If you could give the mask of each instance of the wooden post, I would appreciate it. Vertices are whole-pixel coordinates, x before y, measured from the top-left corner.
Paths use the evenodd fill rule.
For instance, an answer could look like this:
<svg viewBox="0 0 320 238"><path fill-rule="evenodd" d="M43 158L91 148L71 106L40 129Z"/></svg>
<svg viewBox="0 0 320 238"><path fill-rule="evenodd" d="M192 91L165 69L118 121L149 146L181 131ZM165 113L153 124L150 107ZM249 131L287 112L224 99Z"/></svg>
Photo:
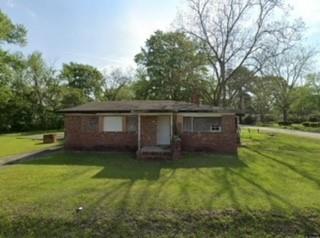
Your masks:
<svg viewBox="0 0 320 238"><path fill-rule="evenodd" d="M170 144L171 144L173 137L173 114L171 114L170 119Z"/></svg>
<svg viewBox="0 0 320 238"><path fill-rule="evenodd" d="M194 129L194 117L191 117L191 132L194 132L193 127Z"/></svg>
<svg viewBox="0 0 320 238"><path fill-rule="evenodd" d="M138 152L140 150L141 146L141 116L142 115L138 114Z"/></svg>

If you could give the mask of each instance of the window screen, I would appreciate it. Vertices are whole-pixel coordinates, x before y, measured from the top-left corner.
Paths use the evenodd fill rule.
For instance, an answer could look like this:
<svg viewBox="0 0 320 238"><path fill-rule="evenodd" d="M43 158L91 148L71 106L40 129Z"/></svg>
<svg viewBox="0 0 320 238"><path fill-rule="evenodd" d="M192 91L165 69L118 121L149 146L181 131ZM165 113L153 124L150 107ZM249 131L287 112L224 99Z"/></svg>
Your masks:
<svg viewBox="0 0 320 238"><path fill-rule="evenodd" d="M109 117L104 117L103 130L107 132L119 132L123 131L123 118L120 116L107 116Z"/></svg>
<svg viewBox="0 0 320 238"><path fill-rule="evenodd" d="M183 120L183 131L187 132L191 132L192 130L192 117L184 117Z"/></svg>
<svg viewBox="0 0 320 238"><path fill-rule="evenodd" d="M183 120L183 131L186 132L221 132L222 130L221 117L184 117Z"/></svg>
<svg viewBox="0 0 320 238"><path fill-rule="evenodd" d="M138 124L138 117L136 116L128 116L127 119L127 128L128 132L137 132Z"/></svg>
<svg viewBox="0 0 320 238"><path fill-rule="evenodd" d="M221 131L221 118L219 117L194 117L193 120L193 131L196 132L216 132Z"/></svg>

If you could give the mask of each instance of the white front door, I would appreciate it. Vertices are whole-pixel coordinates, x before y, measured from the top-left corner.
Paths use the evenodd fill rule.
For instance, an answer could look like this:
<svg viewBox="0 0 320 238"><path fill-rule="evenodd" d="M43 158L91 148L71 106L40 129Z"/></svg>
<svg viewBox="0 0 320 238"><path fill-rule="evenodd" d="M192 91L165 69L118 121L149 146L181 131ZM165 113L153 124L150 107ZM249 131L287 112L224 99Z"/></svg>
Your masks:
<svg viewBox="0 0 320 238"><path fill-rule="evenodd" d="M158 116L157 119L157 144L160 145L169 145L171 141L171 137L170 135L171 133L170 116Z"/></svg>

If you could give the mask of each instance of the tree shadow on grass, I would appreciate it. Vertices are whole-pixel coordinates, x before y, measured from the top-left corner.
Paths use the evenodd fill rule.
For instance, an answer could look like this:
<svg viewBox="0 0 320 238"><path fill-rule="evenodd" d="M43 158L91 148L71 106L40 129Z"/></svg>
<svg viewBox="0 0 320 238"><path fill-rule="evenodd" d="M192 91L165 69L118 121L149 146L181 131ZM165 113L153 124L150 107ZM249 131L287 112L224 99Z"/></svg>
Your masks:
<svg viewBox="0 0 320 238"><path fill-rule="evenodd" d="M313 182L319 186L320 188L320 179L317 178L311 175L306 171L300 168L299 168L298 164L297 166L292 165L289 163L279 159L277 157L269 155L265 153L262 153L261 151L250 148L247 148L253 152L258 154L263 157L273 161L287 168L301 176Z"/></svg>
<svg viewBox="0 0 320 238"><path fill-rule="evenodd" d="M146 161L136 160L134 154L126 153L113 153L67 152L62 152L51 156L43 157L40 159L34 159L24 162L25 164L40 165L63 165L86 166L95 166L102 167L101 171L94 175L93 178L100 179L119 179L142 180L140 179L149 180L155 180L159 179L161 169L170 169L174 170L179 169L210 168L229 167L231 168L246 167L246 164L240 160L237 156L232 156L208 154L188 154L183 157L183 159L175 161Z"/></svg>

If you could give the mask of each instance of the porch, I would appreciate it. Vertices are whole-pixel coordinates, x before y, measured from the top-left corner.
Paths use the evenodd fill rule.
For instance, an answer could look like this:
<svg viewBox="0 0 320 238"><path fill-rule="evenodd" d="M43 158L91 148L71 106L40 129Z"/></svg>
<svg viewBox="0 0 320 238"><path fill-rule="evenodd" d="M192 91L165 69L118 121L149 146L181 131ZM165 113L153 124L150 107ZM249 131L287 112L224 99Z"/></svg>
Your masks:
<svg viewBox="0 0 320 238"><path fill-rule="evenodd" d="M137 131L138 136L138 140L137 159L149 159L151 160L158 159L166 160L164 159L172 159L175 153L173 142L174 126L174 117L173 113L144 113L142 114L138 114L138 126Z"/></svg>

